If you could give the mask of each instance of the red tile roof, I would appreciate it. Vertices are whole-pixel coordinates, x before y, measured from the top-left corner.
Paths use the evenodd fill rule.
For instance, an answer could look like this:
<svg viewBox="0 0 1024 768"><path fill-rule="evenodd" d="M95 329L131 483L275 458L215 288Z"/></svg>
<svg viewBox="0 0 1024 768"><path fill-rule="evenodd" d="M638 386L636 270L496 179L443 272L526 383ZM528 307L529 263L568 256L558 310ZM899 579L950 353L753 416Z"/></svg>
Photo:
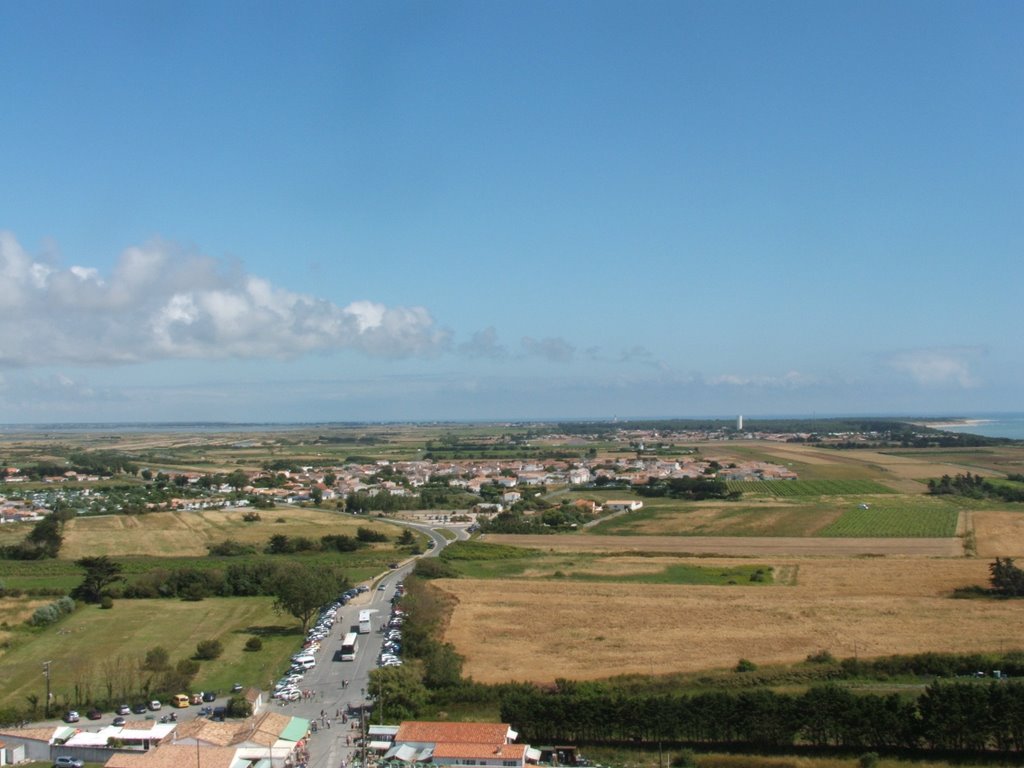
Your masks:
<svg viewBox="0 0 1024 768"><path fill-rule="evenodd" d="M457 722L406 721L402 723L395 737L395 743L412 742L478 744L500 745L506 742L509 729L508 724Z"/></svg>
<svg viewBox="0 0 1024 768"><path fill-rule="evenodd" d="M496 745L476 743L437 743L433 750L433 757L461 759L487 759L522 760L525 753L526 746L522 744L500 744Z"/></svg>

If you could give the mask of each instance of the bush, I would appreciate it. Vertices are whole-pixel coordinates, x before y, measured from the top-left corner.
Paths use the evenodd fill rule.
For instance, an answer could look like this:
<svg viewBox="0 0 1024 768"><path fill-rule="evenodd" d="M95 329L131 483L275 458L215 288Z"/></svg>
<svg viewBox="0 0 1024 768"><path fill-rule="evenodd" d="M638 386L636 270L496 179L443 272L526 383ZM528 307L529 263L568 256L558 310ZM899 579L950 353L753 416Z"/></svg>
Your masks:
<svg viewBox="0 0 1024 768"><path fill-rule="evenodd" d="M806 657L806 661L811 663L832 664L837 661L830 651L823 649Z"/></svg>
<svg viewBox="0 0 1024 768"><path fill-rule="evenodd" d="M234 696L227 702L227 716L234 718L245 718L252 715L252 705L243 696Z"/></svg>
<svg viewBox="0 0 1024 768"><path fill-rule="evenodd" d="M244 647L246 651L255 652L262 650L262 641L259 637L253 636L248 639Z"/></svg>
<svg viewBox="0 0 1024 768"><path fill-rule="evenodd" d="M100 609L111 609L113 606L113 600L111 596L107 595L102 595L100 602Z"/></svg>
<svg viewBox="0 0 1024 768"><path fill-rule="evenodd" d="M682 750L673 758L672 763L673 768L696 768L697 764L694 750L686 748Z"/></svg>
<svg viewBox="0 0 1024 768"><path fill-rule="evenodd" d="M742 673L755 671L757 669L757 665L750 660L741 658L738 662L734 671Z"/></svg>
<svg viewBox="0 0 1024 768"><path fill-rule="evenodd" d="M858 764L859 768L874 768L878 765L879 759L879 755L874 752L868 752L861 755L858 759Z"/></svg>
<svg viewBox="0 0 1024 768"><path fill-rule="evenodd" d="M30 626L45 626L56 622L64 616L69 614L74 611L75 603L73 599L65 595L54 602L44 606L39 607L27 621Z"/></svg>
<svg viewBox="0 0 1024 768"><path fill-rule="evenodd" d="M195 658L202 660L212 660L217 658L223 653L223 644L218 640L213 639L202 641L196 645L196 649Z"/></svg>

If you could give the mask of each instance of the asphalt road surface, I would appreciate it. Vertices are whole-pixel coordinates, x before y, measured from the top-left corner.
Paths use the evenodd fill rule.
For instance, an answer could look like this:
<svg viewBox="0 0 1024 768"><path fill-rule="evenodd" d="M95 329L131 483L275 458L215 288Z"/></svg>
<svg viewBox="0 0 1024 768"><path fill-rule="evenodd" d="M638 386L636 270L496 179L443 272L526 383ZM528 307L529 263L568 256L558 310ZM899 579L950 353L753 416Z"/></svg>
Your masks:
<svg viewBox="0 0 1024 768"><path fill-rule="evenodd" d="M307 672L298 687L311 693L310 698L292 702L270 699L264 706L272 711L317 721L318 731L310 738L310 768L339 768L343 761L348 764L358 748L352 744L346 744L346 736L352 742L359 733L357 717L342 723L339 713L373 701L372 692L367 690L370 671L377 668L376 662L383 642L379 629L389 618L396 585L414 568L416 556L400 564L399 568L385 573L372 581L369 592L359 595L337 612L331 632L322 642L316 656L317 666ZM340 661L341 640L358 622L358 613L364 609L375 610L372 633L359 635L358 653L355 661ZM394 520L429 536L436 544L420 556L435 557L449 541L429 525ZM175 711L180 722L198 716L199 705L177 710L165 704L160 711L147 713L153 720ZM101 720L87 720L83 710L77 727L92 730L111 724L115 714L105 713ZM460 540L468 538L466 525L444 525L455 533ZM58 718L64 713L54 712L51 720L30 724L34 727L63 724ZM231 693L221 692L216 701L203 704L210 707L225 706ZM273 692L274 680L263 681L266 698ZM373 713L372 721L376 723L381 715L379 710ZM128 719L143 719L144 715L127 715ZM383 709L384 722L388 723L385 701Z"/></svg>
<svg viewBox="0 0 1024 768"><path fill-rule="evenodd" d="M413 568L416 558L410 558L396 569L374 579L369 592L359 595L337 612L331 632L316 655L317 666L306 673L298 688L312 692L312 698L282 704L275 700L269 705L273 711L317 721L318 729L310 738L310 768L339 768L343 762L349 764L359 748L346 742L346 736L352 742L359 734L357 717L342 723L339 713L372 701L372 691L367 690L370 670L375 670L383 639L379 629L389 619L395 587ZM358 612L368 609L374 611L372 633L360 635L356 661L340 661L341 640L358 622ZM436 556L448 541L430 526L416 523L402 523L432 537L436 545L422 556ZM385 701L383 708L373 712L371 721L388 723ZM464 526L446 526L456 532L460 539L468 537Z"/></svg>

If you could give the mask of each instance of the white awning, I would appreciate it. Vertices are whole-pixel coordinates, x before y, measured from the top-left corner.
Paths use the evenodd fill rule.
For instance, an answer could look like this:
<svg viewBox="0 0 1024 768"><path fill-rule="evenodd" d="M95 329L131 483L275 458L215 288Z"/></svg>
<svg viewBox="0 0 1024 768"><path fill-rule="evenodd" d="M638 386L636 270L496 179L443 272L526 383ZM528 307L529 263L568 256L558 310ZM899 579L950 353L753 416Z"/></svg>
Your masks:
<svg viewBox="0 0 1024 768"><path fill-rule="evenodd" d="M539 762L541 758L541 751L535 748L527 747L525 751L525 759L528 761Z"/></svg>

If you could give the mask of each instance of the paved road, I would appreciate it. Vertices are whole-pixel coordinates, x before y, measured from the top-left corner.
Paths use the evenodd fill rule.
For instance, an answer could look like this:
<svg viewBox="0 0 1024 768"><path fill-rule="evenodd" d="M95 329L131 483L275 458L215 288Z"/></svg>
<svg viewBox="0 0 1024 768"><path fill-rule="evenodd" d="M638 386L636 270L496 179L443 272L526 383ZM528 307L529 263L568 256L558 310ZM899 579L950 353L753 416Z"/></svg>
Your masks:
<svg viewBox="0 0 1024 768"><path fill-rule="evenodd" d="M348 764L357 748L346 743L346 736L353 740L360 731L353 729L355 721L339 722L338 713L372 700L372 693L366 690L370 672L375 668L383 640L379 628L389 617L396 584L413 568L416 558L410 558L397 569L375 579L369 592L360 595L338 611L331 633L323 642L317 656L317 666L308 672L299 687L313 692L313 698L281 705L275 701L271 706L273 710L325 723L330 718L332 727L320 727L310 740L310 768L339 768L343 760ZM359 651L355 661L345 662L333 660L340 657L341 640L353 625L358 624L358 612L366 609L375 610L373 632L359 636ZM422 556L436 556L449 541L428 525L403 522L407 526L430 536L436 545ZM449 526L462 538L469 537L465 530ZM349 680L347 687L342 687L342 680Z"/></svg>

